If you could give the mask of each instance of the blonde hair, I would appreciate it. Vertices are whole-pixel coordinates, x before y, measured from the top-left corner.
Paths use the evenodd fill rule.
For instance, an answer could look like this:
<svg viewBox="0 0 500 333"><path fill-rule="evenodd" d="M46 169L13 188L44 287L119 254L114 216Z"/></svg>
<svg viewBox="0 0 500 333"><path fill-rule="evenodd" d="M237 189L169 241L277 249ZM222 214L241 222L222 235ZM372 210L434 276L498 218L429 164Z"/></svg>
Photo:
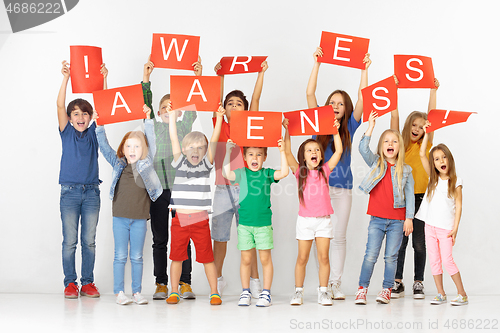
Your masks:
<svg viewBox="0 0 500 333"><path fill-rule="evenodd" d="M444 144L439 144L432 148L429 154L430 159L429 160L431 170L427 189L428 193L428 201L430 202L438 183L439 177L439 171L435 168L433 155L435 151L441 150L444 154L448 161L448 174L449 178L448 185L448 198L454 198L455 194L457 178L455 164L453 156L451 152L448 147Z"/></svg>
<svg viewBox="0 0 500 333"><path fill-rule="evenodd" d="M374 182L379 179L385 174L386 170L386 162L385 157L383 153L383 142L385 137L389 132L397 136L401 148L403 142L403 138L401 134L397 131L389 129L382 133L379 140L377 149L379 157L377 161L377 167L372 170L371 175L373 175L376 169L380 167L380 173L373 179L373 183ZM396 158L396 170L394 176L396 180L397 178L399 192L405 194L402 190L402 182L404 165L405 153L404 149L400 149Z"/></svg>
<svg viewBox="0 0 500 333"><path fill-rule="evenodd" d="M208 147L208 141L206 137L202 132L196 131L192 131L185 136L182 141L182 147L184 148L191 144L195 142L205 142L205 143Z"/></svg>
<svg viewBox="0 0 500 333"><path fill-rule="evenodd" d="M146 158L148 154L148 144L147 139L142 131L131 131L127 133L126 133L121 142L118 148L116 153L118 158L122 158L125 156L123 150L124 150L124 146L127 140L131 138L135 138L139 140L140 141L143 148L142 156L140 158L141 160Z"/></svg>
<svg viewBox="0 0 500 333"><path fill-rule="evenodd" d="M404 150L406 151L408 148L411 142L411 135L413 122L417 119L421 118L424 119L424 123L427 119L427 114L423 112L417 111L413 111L413 112L409 114L405 122L402 132L402 136L404 143ZM423 136L416 141L418 142L422 142L424 134Z"/></svg>

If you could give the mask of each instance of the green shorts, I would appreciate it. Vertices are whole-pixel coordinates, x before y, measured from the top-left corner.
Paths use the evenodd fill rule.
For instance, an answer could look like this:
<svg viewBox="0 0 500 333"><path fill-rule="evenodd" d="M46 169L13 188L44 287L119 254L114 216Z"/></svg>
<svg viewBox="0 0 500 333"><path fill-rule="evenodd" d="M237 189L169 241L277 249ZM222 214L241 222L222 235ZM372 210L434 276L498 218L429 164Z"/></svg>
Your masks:
<svg viewBox="0 0 500 333"><path fill-rule="evenodd" d="M255 248L258 250L269 250L274 248L273 241L273 230L272 226L255 227L243 225L239 224L237 228L238 234L238 243L237 248L242 251L251 249Z"/></svg>

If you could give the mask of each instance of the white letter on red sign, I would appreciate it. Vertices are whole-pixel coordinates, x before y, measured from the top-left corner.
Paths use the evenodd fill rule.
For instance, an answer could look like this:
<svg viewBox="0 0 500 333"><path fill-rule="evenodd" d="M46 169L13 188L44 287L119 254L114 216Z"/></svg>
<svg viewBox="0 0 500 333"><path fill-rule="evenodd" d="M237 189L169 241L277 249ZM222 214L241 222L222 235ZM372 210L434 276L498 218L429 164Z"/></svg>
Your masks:
<svg viewBox="0 0 500 333"><path fill-rule="evenodd" d="M378 100L382 100L386 101L386 105L382 107L377 106L375 103L372 103L373 107L378 110L384 110L388 108L391 104L391 102L389 98L382 96L377 96L376 93L377 91L381 90L385 92L385 93L389 93L388 89L384 87L376 87L372 92L372 96L373 98Z"/></svg>
<svg viewBox="0 0 500 333"><path fill-rule="evenodd" d="M251 123L252 120L264 120L264 117L248 117L247 122L247 139L255 139L262 140L265 138L262 136L251 136L250 132L252 128L253 129L263 129L263 126L252 126Z"/></svg>
<svg viewBox="0 0 500 333"><path fill-rule="evenodd" d="M168 59L173 46L175 44L176 53L177 61L181 61L189 40L187 38L184 42L184 44L181 52L179 54L179 49L176 38L173 38L170 44L167 52L165 52L165 47L164 38L160 36L160 40L162 48L164 59L164 61Z"/></svg>
<svg viewBox="0 0 500 333"><path fill-rule="evenodd" d="M198 79L195 79L192 86L191 90L186 101L188 102L192 101L191 100L192 95L200 95L205 103L206 101L207 103L207 99L202 88ZM195 87L196 85L199 89L199 92L194 92Z"/></svg>
<svg viewBox="0 0 500 333"><path fill-rule="evenodd" d="M412 70L417 72L420 74L419 77L415 78L410 77L410 76L407 72L406 74L406 78L410 81L417 82L415 81L420 81L423 77L424 73L419 68L411 67L410 64L411 62L415 61L419 63L421 65L423 65L423 63L421 59L416 58L412 58L407 61L406 65L409 70Z"/></svg>
<svg viewBox="0 0 500 333"><path fill-rule="evenodd" d="M304 122L304 118L316 132L320 132L319 131L318 110L314 110L315 116L315 123L312 122L303 111L300 111L301 125L301 129L302 133L305 133Z"/></svg>
<svg viewBox="0 0 500 333"><path fill-rule="evenodd" d="M123 97L119 91L117 92L116 92L111 115L114 115L117 107L125 107L127 112L127 113L131 113L131 111L129 107L123 98ZM119 97L120 99L123 104L118 105L117 103L118 99Z"/></svg>
<svg viewBox="0 0 500 333"><path fill-rule="evenodd" d="M240 64L244 66L246 72L247 70L248 72L248 68L247 63L249 63L252 59L252 57L250 56L246 57L248 58L247 61L243 62L237 62L237 56L235 56L231 65L230 70L231 71L233 71L236 64Z"/></svg>
<svg viewBox="0 0 500 333"><path fill-rule="evenodd" d="M348 58L344 58L340 57L339 58L337 54L338 50L345 51L350 51L350 48L340 47L339 45L339 41L343 41L351 43L352 41L352 39L351 39L339 37L335 39L337 40L336 41L334 51L333 59L336 60L338 60L350 62L350 59Z"/></svg>

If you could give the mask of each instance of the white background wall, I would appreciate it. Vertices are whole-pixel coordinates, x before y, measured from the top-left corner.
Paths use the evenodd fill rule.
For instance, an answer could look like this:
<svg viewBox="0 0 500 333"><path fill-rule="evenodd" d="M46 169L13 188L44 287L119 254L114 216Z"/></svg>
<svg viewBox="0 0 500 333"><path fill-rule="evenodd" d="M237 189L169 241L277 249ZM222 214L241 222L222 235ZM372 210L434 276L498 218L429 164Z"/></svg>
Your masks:
<svg viewBox="0 0 500 333"><path fill-rule="evenodd" d="M152 33L175 33L201 36L200 50L205 75L214 75L213 67L223 55L267 55L270 69L266 72L260 110L287 111L307 108L305 90L313 62L312 54L319 43L321 30L369 38L372 64L369 70L369 85L393 74L393 54L418 54L432 57L435 73L440 83L437 108L479 112L466 122L436 131L435 143L445 142L454 154L459 174L464 180L464 210L454 254L469 295L498 293L495 281L500 272L496 255L500 250L497 240L500 228L493 210L498 203L497 149L498 101L498 32L500 27L491 1L331 1L298 2L282 1L108 1L82 0L75 8L62 17L28 31L12 34L5 11L0 9L0 137L2 158L0 177L0 292L62 293L61 236L58 180L61 146L57 128L56 99L61 80L61 61L69 58L69 45L92 45L102 47L104 60L109 70L109 88L137 84L142 80L142 69L150 51ZM295 180L290 176L274 186L272 199L275 242L273 257L275 267L274 294L288 294L293 290L296 253L295 224L298 207ZM367 124L362 124L354 137L352 165L355 185L351 217L348 229L348 245L343 288L348 295L355 292L365 248L369 218L366 214L368 197L356 189L368 169L356 149ZM108 197L112 169L102 156L99 160L102 204L97 234L95 280L102 293L112 293L112 271L113 249L111 202ZM320 71L317 93L319 104L323 103L329 93L338 88L346 90L356 102L360 70L323 64ZM234 229L223 273L229 283L226 294L240 293L239 254L236 248L236 234ZM399 90L401 122L413 110L426 111L429 91L423 89ZM169 74L186 75L184 71L155 69L151 77L155 109L161 96L169 91ZM150 294L155 290L152 269L151 234L149 229L144 254L143 293ZM226 76L226 92L240 88L250 97L257 74ZM116 148L125 131L141 128L140 120L107 126L111 145ZM194 264L193 283L195 292L206 295L209 290L201 264ZM313 293L317 283L316 265L310 264L307 271L306 293ZM210 113L200 113L194 127L211 135ZM383 258L379 258L372 280L373 292L380 288L383 273ZM413 254L409 247L404 280L410 285L413 278ZM389 126L389 115L380 118L374 134L375 139ZM273 148L265 166L279 167L278 149ZM433 294L435 289L429 267L426 268L426 289ZM69 87L67 102L79 96L93 101L90 94L72 95ZM292 143L294 153L305 137L294 137ZM455 288L446 273L445 284L451 292ZM128 292L130 279L127 272L126 283Z"/></svg>

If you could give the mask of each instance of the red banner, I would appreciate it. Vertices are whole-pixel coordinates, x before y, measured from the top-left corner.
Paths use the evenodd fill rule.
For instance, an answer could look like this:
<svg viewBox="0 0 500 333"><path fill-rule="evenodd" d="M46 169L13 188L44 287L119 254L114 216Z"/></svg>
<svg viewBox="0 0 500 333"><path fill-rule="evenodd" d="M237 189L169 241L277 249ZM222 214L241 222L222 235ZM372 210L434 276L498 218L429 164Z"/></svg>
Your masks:
<svg viewBox="0 0 500 333"><path fill-rule="evenodd" d="M113 89L102 90L93 92L94 105L99 117L96 122L100 125L102 125L121 122L140 119L145 119L147 115L143 111L144 102L142 88L141 84L131 86L121 87Z"/></svg>
<svg viewBox="0 0 500 333"><path fill-rule="evenodd" d="M394 72L399 82L398 88L435 88L434 79L434 74L432 62L432 58L428 57L415 55L394 55Z"/></svg>
<svg viewBox="0 0 500 333"><path fill-rule="evenodd" d="M170 78L170 85L172 108L193 111L205 111L214 112L218 110L220 100L221 78L218 76L178 76L172 75Z"/></svg>
<svg viewBox="0 0 500 333"><path fill-rule="evenodd" d="M335 116L332 105L303 110L287 112L283 113L285 118L289 119L288 129L290 136L317 135L326 135L330 134L334 135L338 133L337 127L334 126Z"/></svg>
<svg viewBox="0 0 500 333"><path fill-rule="evenodd" d="M103 77L100 72L101 66L103 62L102 57L102 50L100 47L88 46L70 46L70 74L73 93L91 93L95 91L103 89Z"/></svg>
<svg viewBox="0 0 500 333"><path fill-rule="evenodd" d="M363 122L368 121L371 111L376 111L380 117L381 116L396 109L397 107L397 88L393 76L390 77L362 89L363 103Z"/></svg>
<svg viewBox="0 0 500 333"><path fill-rule="evenodd" d="M278 140L282 138L282 112L246 111L231 111L231 123L230 138L238 145L242 147L277 147Z"/></svg>
<svg viewBox="0 0 500 333"><path fill-rule="evenodd" d="M262 62L266 60L268 56L235 56L231 57L224 57L220 59L221 68L217 71L217 75L237 74L259 72L262 70Z"/></svg>
<svg viewBox="0 0 500 333"><path fill-rule="evenodd" d="M426 130L427 133L430 133L438 129L454 124L459 123L466 122L471 114L475 113L477 112L468 112L445 110L438 109L434 109L429 111L428 116L428 120L431 124L431 126L427 127Z"/></svg>
<svg viewBox="0 0 500 333"><path fill-rule="evenodd" d="M327 63L343 66L361 69L365 69L365 65L363 61L366 53L368 53L369 39L327 32L323 31L321 37L320 46L323 52L323 56L318 58L318 62Z"/></svg>
<svg viewBox="0 0 500 333"><path fill-rule="evenodd" d="M168 34L162 34L154 33L152 41L151 60L156 68L165 68L187 70L193 70L192 64L198 61L199 47L200 37L195 36Z"/></svg>

